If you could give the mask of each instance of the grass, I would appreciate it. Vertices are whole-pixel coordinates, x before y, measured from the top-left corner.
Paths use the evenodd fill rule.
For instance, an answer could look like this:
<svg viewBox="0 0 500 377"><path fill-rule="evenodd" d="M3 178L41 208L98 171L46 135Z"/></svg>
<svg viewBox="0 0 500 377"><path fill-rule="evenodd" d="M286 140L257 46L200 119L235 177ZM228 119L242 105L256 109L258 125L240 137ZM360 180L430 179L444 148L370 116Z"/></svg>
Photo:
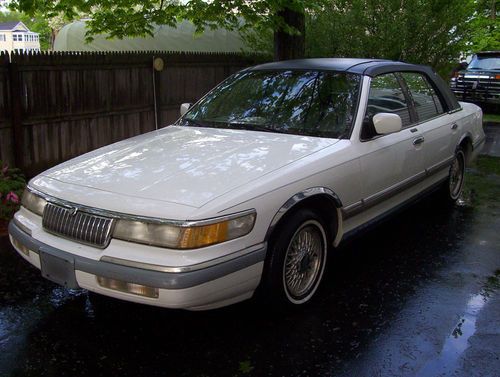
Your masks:
<svg viewBox="0 0 500 377"><path fill-rule="evenodd" d="M499 207L498 200L500 196L500 157L480 155L469 169L467 169L464 190L464 197L478 205L486 205L492 207Z"/></svg>
<svg viewBox="0 0 500 377"><path fill-rule="evenodd" d="M500 114L483 114L483 122L495 122L500 123Z"/></svg>

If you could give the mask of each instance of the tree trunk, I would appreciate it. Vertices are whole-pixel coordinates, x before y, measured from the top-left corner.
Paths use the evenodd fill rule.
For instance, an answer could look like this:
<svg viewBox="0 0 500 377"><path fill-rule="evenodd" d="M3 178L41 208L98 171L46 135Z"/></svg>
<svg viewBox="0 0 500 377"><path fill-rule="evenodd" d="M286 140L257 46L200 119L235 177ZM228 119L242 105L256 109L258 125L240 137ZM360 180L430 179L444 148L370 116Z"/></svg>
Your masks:
<svg viewBox="0 0 500 377"><path fill-rule="evenodd" d="M285 23L299 31L299 35L295 34L291 35L280 29L274 32L274 61L292 59L303 58L305 54L305 14L302 12L298 12L285 8L277 14L282 17Z"/></svg>

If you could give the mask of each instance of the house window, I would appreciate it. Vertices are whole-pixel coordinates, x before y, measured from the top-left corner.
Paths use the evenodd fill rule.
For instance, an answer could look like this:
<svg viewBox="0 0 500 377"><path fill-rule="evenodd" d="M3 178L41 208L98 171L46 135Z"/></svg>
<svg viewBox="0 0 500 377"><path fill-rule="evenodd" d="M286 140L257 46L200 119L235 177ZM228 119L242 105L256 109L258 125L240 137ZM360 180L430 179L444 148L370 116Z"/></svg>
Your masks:
<svg viewBox="0 0 500 377"><path fill-rule="evenodd" d="M4 34L0 34L0 41L6 41L6 35Z"/></svg>
<svg viewBox="0 0 500 377"><path fill-rule="evenodd" d="M13 34L13 41L22 41L23 39L23 35L21 34Z"/></svg>

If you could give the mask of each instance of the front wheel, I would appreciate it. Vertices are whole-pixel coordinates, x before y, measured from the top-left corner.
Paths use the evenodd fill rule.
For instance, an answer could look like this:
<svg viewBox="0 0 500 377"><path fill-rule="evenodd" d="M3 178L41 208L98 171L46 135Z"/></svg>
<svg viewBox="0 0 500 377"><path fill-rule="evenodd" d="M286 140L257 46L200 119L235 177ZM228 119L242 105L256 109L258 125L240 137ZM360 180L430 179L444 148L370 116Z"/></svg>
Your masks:
<svg viewBox="0 0 500 377"><path fill-rule="evenodd" d="M329 238L322 218L312 211L303 209L290 216L276 231L270 244L264 279L265 295L275 303L290 305L301 305L309 301L314 295L322 279L326 263Z"/></svg>

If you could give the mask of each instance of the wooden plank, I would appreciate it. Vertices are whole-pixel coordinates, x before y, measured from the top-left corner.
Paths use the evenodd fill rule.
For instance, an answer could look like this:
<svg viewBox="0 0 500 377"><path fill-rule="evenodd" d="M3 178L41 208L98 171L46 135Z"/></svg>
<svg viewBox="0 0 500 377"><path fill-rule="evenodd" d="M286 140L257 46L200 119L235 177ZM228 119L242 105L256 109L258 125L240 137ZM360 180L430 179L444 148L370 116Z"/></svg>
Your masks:
<svg viewBox="0 0 500 377"><path fill-rule="evenodd" d="M23 95L19 71L16 63L11 63L9 73L10 78L11 118L12 130L14 149L14 163L16 167L23 169L24 167L24 137L22 125L22 95Z"/></svg>

